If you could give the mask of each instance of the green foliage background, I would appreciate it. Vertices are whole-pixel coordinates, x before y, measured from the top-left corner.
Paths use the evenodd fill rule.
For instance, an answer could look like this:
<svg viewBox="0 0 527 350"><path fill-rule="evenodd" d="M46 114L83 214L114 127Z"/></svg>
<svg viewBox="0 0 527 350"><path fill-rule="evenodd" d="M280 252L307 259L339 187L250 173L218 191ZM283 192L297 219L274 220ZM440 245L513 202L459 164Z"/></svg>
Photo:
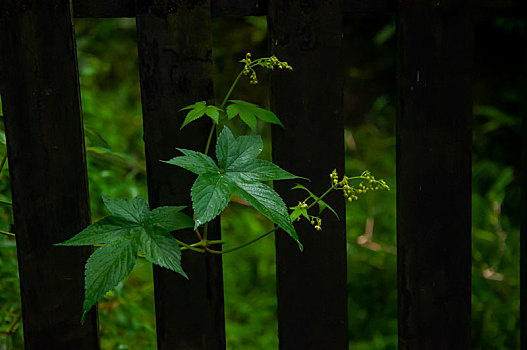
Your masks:
<svg viewBox="0 0 527 350"><path fill-rule="evenodd" d="M521 141L520 126L522 83L516 70L525 69L525 54L518 55L518 47L525 46L526 34L525 20L481 16L476 23L476 50L473 167L473 349L519 349L519 235L520 211L519 152ZM397 321L395 203L395 118L396 109L395 60L395 28L392 16L370 17L346 17L345 22L344 54L345 72L346 171L349 175L369 169L392 186L392 192L373 193L347 206L349 316L350 341L354 349L397 349ZM100 195L131 198L139 194L147 198L138 72L135 24L133 19L84 20L75 21L88 160L92 214L94 221L106 214ZM272 238L267 238L254 245L224 257L225 298L228 349L277 349L276 297L274 243ZM102 349L155 349L155 322L151 265L140 258L132 275L99 304ZM249 50L256 57L268 55L265 18L248 17L233 19L215 18L212 27L216 95L222 95L240 67L238 62ZM21 349L22 337L15 242L2 235L0 242L0 349ZM242 203L233 203L227 210L222 221L225 235L232 246L244 242L247 235L261 233L271 226L266 219ZM261 75L259 86L242 85L233 97L268 106L268 79ZM0 200L11 200L6 168L0 175ZM12 218L8 207L0 207L0 229L10 231ZM258 125L265 142L264 154L270 155L269 128ZM0 150L3 155L6 149L2 143ZM234 125L244 132L243 125Z"/></svg>

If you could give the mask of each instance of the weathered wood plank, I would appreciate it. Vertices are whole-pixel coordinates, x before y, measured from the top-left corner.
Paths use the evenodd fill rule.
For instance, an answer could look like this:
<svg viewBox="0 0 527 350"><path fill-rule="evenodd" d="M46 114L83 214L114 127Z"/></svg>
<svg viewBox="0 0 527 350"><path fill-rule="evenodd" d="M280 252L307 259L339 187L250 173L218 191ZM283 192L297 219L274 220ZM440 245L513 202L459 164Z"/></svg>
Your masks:
<svg viewBox="0 0 527 350"><path fill-rule="evenodd" d="M527 301L525 292L527 289L527 209L527 134L527 103L524 102L522 121L522 165L521 172L522 176L521 181L522 205L523 215L521 224L520 241L520 321L520 343L523 349L527 344Z"/></svg>
<svg viewBox="0 0 527 350"><path fill-rule="evenodd" d="M99 18L122 17L135 17L135 11L134 0L73 0L73 14L75 17L86 18Z"/></svg>
<svg viewBox="0 0 527 350"><path fill-rule="evenodd" d="M102 18L107 17L134 17L135 13L134 6L134 0L73 0L73 11L75 17L85 18L98 17ZM212 0L211 10L214 16L265 16L267 13L267 6L268 0ZM395 13L397 6L396 0L343 0L343 9L345 13L355 14L368 13ZM477 0L475 3L476 9L483 11L499 11L505 13L516 13L525 6L522 0ZM177 0L172 2L177 5Z"/></svg>
<svg viewBox="0 0 527 350"><path fill-rule="evenodd" d="M195 122L180 131L185 114L176 112L181 108L197 101L208 100L213 97L212 72L212 56L210 36L210 0L189 2L185 5L171 6L171 2L164 0L154 0L137 6L137 21L139 58L149 199L151 208L163 205L187 205L191 208L190 189L195 178L193 174L180 168L162 163L158 160L167 160L177 155L176 147L203 151L210 127L210 121ZM207 256L186 250L183 254L183 267L189 277L189 281L166 269L155 267L154 276L158 341L158 349L225 349L223 301L222 256ZM211 225L208 239L220 239L219 220ZM193 242L197 239L192 230L176 234L184 241Z"/></svg>
<svg viewBox="0 0 527 350"><path fill-rule="evenodd" d="M472 111L471 76L473 32L470 14L471 2L466 0L426 1L399 0L399 111L397 121L397 222L398 244L399 349L469 349L471 328L471 126Z"/></svg>
<svg viewBox="0 0 527 350"><path fill-rule="evenodd" d="M522 350L527 347L527 293L524 291L527 291L527 102L524 98L521 106L522 128L522 137L521 188L522 208L523 212L520 235L520 342ZM523 83L524 97L527 93L527 86L525 82L527 79L527 62L524 61L523 73L520 78ZM523 57L526 57L527 51L527 37L524 36Z"/></svg>
<svg viewBox="0 0 527 350"><path fill-rule="evenodd" d="M373 13L395 13L397 6L396 0L344 0L344 11L350 14Z"/></svg>
<svg viewBox="0 0 527 350"><path fill-rule="evenodd" d="M212 0L212 12L214 16L265 16L267 12L267 0Z"/></svg>
<svg viewBox="0 0 527 350"><path fill-rule="evenodd" d="M272 44L272 52L293 66L293 72L275 71L272 76L272 107L285 125L285 129L278 127L272 129L273 161L292 173L311 178L309 186L316 193L322 193L330 186L329 175L335 167L343 175L344 162L342 103L343 74L340 56L342 37L342 1L294 1L276 0L269 3L268 25ZM323 231L317 232L308 222L298 222L296 226L305 248L302 253L288 235L281 231L276 234L279 339L280 349L348 349L345 220L339 221L331 215L324 215ZM289 191L294 182L277 181L274 186L284 198L287 204L294 205L304 197L296 191ZM330 204L344 217L344 197L335 193L328 198Z"/></svg>
<svg viewBox="0 0 527 350"><path fill-rule="evenodd" d="M80 323L84 289L84 265L92 249L52 246L71 237L90 223L87 178L74 35L70 13L70 2L66 0L27 2L5 0L0 2L0 41L3 47L0 52L3 74L0 88L3 100L14 217L18 254L25 349L98 349L97 322L95 309L88 313L84 327Z"/></svg>
<svg viewBox="0 0 527 350"><path fill-rule="evenodd" d="M74 17L86 17L134 17L135 13L134 4L134 0L73 0ZM268 0L212 0L211 7L212 14L215 16L263 16L267 15L267 6ZM377 12L381 13L394 12L396 8L396 1L392 0L344 0L344 11L350 13L366 13ZM172 2L176 6L177 2Z"/></svg>

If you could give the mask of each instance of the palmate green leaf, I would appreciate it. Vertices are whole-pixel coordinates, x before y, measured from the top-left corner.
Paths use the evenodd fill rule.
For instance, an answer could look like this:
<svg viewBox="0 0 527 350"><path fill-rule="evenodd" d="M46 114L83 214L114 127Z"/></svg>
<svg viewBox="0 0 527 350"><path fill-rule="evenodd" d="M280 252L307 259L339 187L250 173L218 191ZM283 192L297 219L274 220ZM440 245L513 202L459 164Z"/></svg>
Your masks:
<svg viewBox="0 0 527 350"><path fill-rule="evenodd" d="M97 301L109 291L116 287L118 283L125 279L131 272L137 260L137 248L134 239L119 238L106 244L94 252L87 261L85 271L85 294L81 322L83 322L87 312Z"/></svg>
<svg viewBox="0 0 527 350"><path fill-rule="evenodd" d="M235 139L230 129L224 128L218 139L216 147L216 154L219 167L226 169L231 170L239 166L252 161L263 151L263 142L260 136L241 136Z"/></svg>
<svg viewBox="0 0 527 350"><path fill-rule="evenodd" d="M228 100L232 103L226 108L227 117L228 115L229 120L239 115L241 120L244 122L253 130L256 128L257 122L257 118L263 121L279 125L283 127L283 125L276 115L271 111L261 108L257 105L245 101L239 100Z"/></svg>
<svg viewBox="0 0 527 350"><path fill-rule="evenodd" d="M184 228L190 228L194 226L193 220L188 216L180 212L186 206L164 206L162 207L158 207L151 211L144 222L147 225L153 226L164 231L169 232Z"/></svg>
<svg viewBox="0 0 527 350"><path fill-rule="evenodd" d="M229 172L236 173L242 180L251 182L256 181L261 181L282 180L287 179L300 178L280 168L280 167L269 161L258 159L254 159L252 162L243 164L234 168Z"/></svg>
<svg viewBox="0 0 527 350"><path fill-rule="evenodd" d="M142 230L139 235L139 250L144 254L146 259L152 263L174 271L187 278L188 278L181 266L181 251L177 240L168 232L160 230L150 230L146 231Z"/></svg>
<svg viewBox="0 0 527 350"><path fill-rule="evenodd" d="M147 203L142 196L138 196L131 200L118 198L111 198L103 194L102 198L105 205L112 215L113 216L120 218L124 220L139 224L143 221L150 211Z"/></svg>
<svg viewBox="0 0 527 350"><path fill-rule="evenodd" d="M182 125L180 129L182 129L188 124L200 118L205 115L209 116L213 121L217 124L219 120L219 113L221 109L215 106L211 105L207 106L206 101L200 101L179 110L181 111L185 110L189 110Z"/></svg>
<svg viewBox="0 0 527 350"><path fill-rule="evenodd" d="M298 243L300 250L304 249L294 228L286 207L280 196L270 187L262 183L236 182L237 186L235 193L248 202L256 209L283 229Z"/></svg>
<svg viewBox="0 0 527 350"><path fill-rule="evenodd" d="M235 186L224 174L218 173L207 173L199 176L196 180L191 189L191 194L194 212L196 217L194 229L210 221L222 212L228 204L235 187Z"/></svg>
<svg viewBox="0 0 527 350"><path fill-rule="evenodd" d="M129 234L131 230L137 228L137 224L133 222L127 221L115 216L108 216L92 224L70 239L64 242L55 244L59 246L79 246L99 244L103 244Z"/></svg>
<svg viewBox="0 0 527 350"><path fill-rule="evenodd" d="M260 182L266 181L298 178L296 176L267 161L255 158L262 152L263 144L260 136L242 136L235 138L229 128L225 126L218 139L216 150L218 165L212 166L213 160L202 153L199 157L194 151L182 150L184 156L176 157L167 162L184 168L199 175L191 189L191 193L195 218L195 228L210 221L222 212L229 202L232 195L236 194L248 201L252 206L288 233L301 246L286 207L280 196L270 187Z"/></svg>
<svg viewBox="0 0 527 350"><path fill-rule="evenodd" d="M139 196L131 200L103 197L104 202L111 214L89 226L72 238L56 245L63 246L75 246L99 244L105 244L91 255L86 265L85 292L85 300L83 306L83 318L88 310L107 292L112 289L129 274L134 267L138 252L142 252L148 260L155 264L172 270L187 278L181 267L181 251L177 242L169 232L181 229L194 227L194 222L190 217L180 212L185 206L168 207L159 207L150 211L147 202Z"/></svg>
<svg viewBox="0 0 527 350"><path fill-rule="evenodd" d="M190 150L182 149L177 149L185 155L185 157L175 157L170 160L166 161L161 161L163 162L181 167L194 173L200 175L207 173L215 172L219 172L220 170L216 164L213 159L202 153Z"/></svg>

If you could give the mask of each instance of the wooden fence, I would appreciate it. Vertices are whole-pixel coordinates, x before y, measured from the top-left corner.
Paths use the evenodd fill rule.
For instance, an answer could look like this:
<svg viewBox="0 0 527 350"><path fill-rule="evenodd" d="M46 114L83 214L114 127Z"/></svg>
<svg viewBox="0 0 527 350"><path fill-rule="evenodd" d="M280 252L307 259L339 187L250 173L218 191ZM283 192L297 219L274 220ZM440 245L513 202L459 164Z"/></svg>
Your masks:
<svg viewBox="0 0 527 350"><path fill-rule="evenodd" d="M136 17L149 199L151 207L189 202L188 190L193 177L174 167L163 166L158 160L171 158L175 147L199 148L205 141L207 124L178 131L182 121L174 117L176 110L193 102L212 98L212 58L210 24L211 16L267 15L272 53L295 64L294 74L283 75L276 71L272 78L272 108L288 127L272 129L273 158L281 167L313 179L313 190L321 192L327 182L327 175L336 166L342 174L344 166L342 103L343 72L340 52L342 41L342 18L344 13L397 12L399 113L397 119L397 197L399 340L400 349L470 349L471 305L471 84L472 40L471 12L476 8L499 10L519 9L521 1L403 0L349 0L117 0L59 0L1 0L0 5L0 27L1 91L4 109L20 275L25 343L27 349L98 349L97 312L92 309L82 327L79 322L83 295L83 268L91 248L60 248L51 246L85 227L90 219L85 151L72 17ZM302 235L305 250L302 254L284 234L276 236L279 341L280 349L348 349L345 222L327 219L324 235ZM163 349L225 349L222 269L220 256L189 254L184 257L184 268L191 277L188 282L169 270L154 268L158 348ZM290 202L297 199L278 183L275 188ZM337 210L344 211L344 201L337 196L329 199ZM210 234L219 238L219 220ZM306 135L315 135L318 141L312 142Z"/></svg>

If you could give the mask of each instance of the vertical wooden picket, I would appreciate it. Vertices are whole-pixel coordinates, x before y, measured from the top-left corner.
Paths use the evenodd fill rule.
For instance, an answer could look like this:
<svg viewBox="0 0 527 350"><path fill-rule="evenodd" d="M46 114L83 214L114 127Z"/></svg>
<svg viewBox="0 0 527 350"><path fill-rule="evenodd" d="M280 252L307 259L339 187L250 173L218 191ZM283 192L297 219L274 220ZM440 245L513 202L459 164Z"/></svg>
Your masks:
<svg viewBox="0 0 527 350"><path fill-rule="evenodd" d="M399 110L397 122L397 221L398 243L399 349L469 349L471 329L471 131L472 105L471 90L472 26L470 16L470 0L423 1L399 0Z"/></svg>
<svg viewBox="0 0 527 350"><path fill-rule="evenodd" d="M179 109L197 101L208 100L213 97L212 72L212 55L210 37L210 1L188 2L154 1L136 2L139 58L149 199L152 208L162 205L188 205L191 209L190 188L195 178L190 172L161 162L179 154L176 147L203 151L211 124L208 119L196 122L180 131L185 113L178 113ZM154 277L158 342L158 349L225 349L223 301L222 256L208 256L186 250L183 254L183 268L189 276L189 280L163 268L154 267ZM220 239L219 220L218 220L209 225L209 239ZM178 232L178 238L188 242L196 241L196 234L191 230L182 233Z"/></svg>
<svg viewBox="0 0 527 350"><path fill-rule="evenodd" d="M27 2L4 0L0 2L0 40L2 47L0 53L3 74L0 87L3 100L14 217L18 253L25 349L98 349L96 310L89 311L84 325L80 324L84 287L84 264L91 251L88 247L56 247L52 245L72 237L90 223L87 177L74 36L70 11L70 1L63 0Z"/></svg>
<svg viewBox="0 0 527 350"><path fill-rule="evenodd" d="M284 124L286 129L278 127L272 129L273 159L277 164L291 172L311 179L309 186L316 193L323 193L330 185L330 173L335 168L343 176L344 158L342 104L343 74L340 55L342 38L342 1L286 1L274 0L269 3L268 21L273 54L293 65L293 72L275 71L272 76L272 107ZM281 230L276 236L279 339L280 349L348 349L346 262L346 246L344 198L340 193L333 193L327 200L341 215L340 221L330 215L324 215L323 230L318 232L307 222L299 222L295 225L305 249L300 253L295 242ZM290 190L294 181L276 181L275 187L289 205L295 205L305 194Z"/></svg>
<svg viewBox="0 0 527 350"><path fill-rule="evenodd" d="M521 155L522 159L521 164L521 194L522 202L521 202L523 213L520 232L520 292L520 306L520 340L521 348L524 349L527 347L527 302L525 290L527 290L527 215L526 211L527 205L527 102L524 98L521 108L522 126L522 150ZM522 78L524 83L523 86L524 96L527 94L527 84L524 84L527 80L527 62L524 63ZM527 57L527 38L525 38L523 49L523 57Z"/></svg>

